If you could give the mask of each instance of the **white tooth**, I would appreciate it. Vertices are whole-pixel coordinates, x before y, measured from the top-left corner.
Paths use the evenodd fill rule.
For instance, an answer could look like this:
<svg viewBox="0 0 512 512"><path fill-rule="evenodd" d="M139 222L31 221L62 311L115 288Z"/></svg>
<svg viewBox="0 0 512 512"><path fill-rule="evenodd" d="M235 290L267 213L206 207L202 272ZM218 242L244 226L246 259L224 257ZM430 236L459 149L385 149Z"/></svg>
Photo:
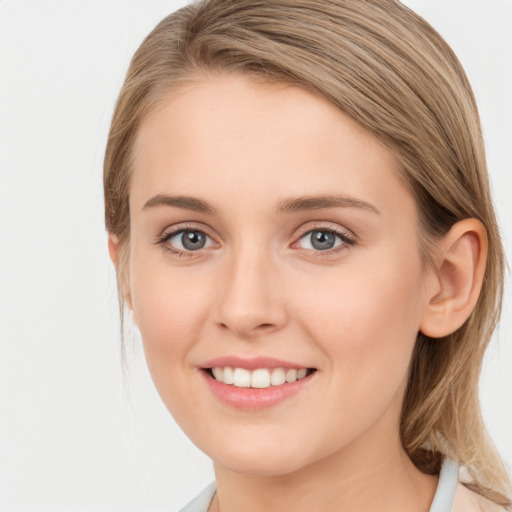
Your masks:
<svg viewBox="0 0 512 512"><path fill-rule="evenodd" d="M235 368L233 376L233 384L237 387L245 387L247 388L251 386L251 371L241 368Z"/></svg>
<svg viewBox="0 0 512 512"><path fill-rule="evenodd" d="M295 369L289 369L286 373L286 381L289 383L295 382L297 379L297 370Z"/></svg>
<svg viewBox="0 0 512 512"><path fill-rule="evenodd" d="M252 372L251 381L251 388L268 388L271 384L270 374L268 369L257 369Z"/></svg>
<svg viewBox="0 0 512 512"><path fill-rule="evenodd" d="M233 376L233 369L230 367L224 367L223 374L223 382L226 384L232 384L234 383Z"/></svg>
<svg viewBox="0 0 512 512"><path fill-rule="evenodd" d="M211 369L214 376L217 381L222 382L223 380L223 374L224 372L222 367L215 367Z"/></svg>
<svg viewBox="0 0 512 512"><path fill-rule="evenodd" d="M305 378L307 374L307 369L302 368L304 369L299 369L297 373L297 379L299 380Z"/></svg>
<svg viewBox="0 0 512 512"><path fill-rule="evenodd" d="M271 374L270 381L273 386L281 385L285 383L286 381L286 376L284 370L281 368L275 368L272 372Z"/></svg>

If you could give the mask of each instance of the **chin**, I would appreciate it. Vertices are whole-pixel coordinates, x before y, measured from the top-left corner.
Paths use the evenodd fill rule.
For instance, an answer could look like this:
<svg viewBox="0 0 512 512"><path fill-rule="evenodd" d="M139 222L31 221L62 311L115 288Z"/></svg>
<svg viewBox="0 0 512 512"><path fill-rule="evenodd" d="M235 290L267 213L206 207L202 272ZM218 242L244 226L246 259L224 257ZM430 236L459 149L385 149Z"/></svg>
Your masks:
<svg viewBox="0 0 512 512"><path fill-rule="evenodd" d="M285 476L293 473L299 470L304 466L302 461L297 460L296 456L291 460L287 458L272 456L274 457L266 457L260 453L253 456L245 456L239 453L235 456L230 457L227 453L222 457L217 459L213 459L215 464L218 464L234 472L242 474L273 477L280 476Z"/></svg>
<svg viewBox="0 0 512 512"><path fill-rule="evenodd" d="M278 444L273 443L266 445L254 443L229 443L229 446L204 447L199 446L215 463L231 471L244 474L264 476L284 476L295 472L312 462L306 455L304 451L294 446L286 446L282 443Z"/></svg>

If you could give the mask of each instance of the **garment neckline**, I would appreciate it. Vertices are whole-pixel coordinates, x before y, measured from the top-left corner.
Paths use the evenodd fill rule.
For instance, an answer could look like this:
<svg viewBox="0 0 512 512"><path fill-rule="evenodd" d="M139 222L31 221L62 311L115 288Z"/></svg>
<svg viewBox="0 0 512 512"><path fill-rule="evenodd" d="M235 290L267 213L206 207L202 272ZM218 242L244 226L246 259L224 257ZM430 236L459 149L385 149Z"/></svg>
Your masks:
<svg viewBox="0 0 512 512"><path fill-rule="evenodd" d="M438 484L436 490L429 512L451 512L458 482L459 467L458 464L446 458L443 462L440 472ZM181 512L207 512L216 493L216 486L215 481L209 484L199 495L186 506L179 511Z"/></svg>
<svg viewBox="0 0 512 512"><path fill-rule="evenodd" d="M452 510L453 503L459 478L459 467L457 463L446 458L443 462L440 472L438 484L436 490L429 512L448 512Z"/></svg>

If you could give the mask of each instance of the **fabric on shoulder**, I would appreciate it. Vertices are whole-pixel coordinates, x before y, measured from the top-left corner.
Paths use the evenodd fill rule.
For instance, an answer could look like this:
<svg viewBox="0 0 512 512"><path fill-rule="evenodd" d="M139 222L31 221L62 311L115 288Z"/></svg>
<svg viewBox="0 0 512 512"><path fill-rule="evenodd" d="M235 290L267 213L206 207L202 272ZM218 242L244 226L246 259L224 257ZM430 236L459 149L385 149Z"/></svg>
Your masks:
<svg viewBox="0 0 512 512"><path fill-rule="evenodd" d="M212 501L216 491L216 486L215 482L212 482L194 499L178 512L207 512L208 508Z"/></svg>
<svg viewBox="0 0 512 512"><path fill-rule="evenodd" d="M431 503L430 512L451 512L454 499L457 488L459 475L459 468L458 464L445 458L440 471L439 480L432 504Z"/></svg>

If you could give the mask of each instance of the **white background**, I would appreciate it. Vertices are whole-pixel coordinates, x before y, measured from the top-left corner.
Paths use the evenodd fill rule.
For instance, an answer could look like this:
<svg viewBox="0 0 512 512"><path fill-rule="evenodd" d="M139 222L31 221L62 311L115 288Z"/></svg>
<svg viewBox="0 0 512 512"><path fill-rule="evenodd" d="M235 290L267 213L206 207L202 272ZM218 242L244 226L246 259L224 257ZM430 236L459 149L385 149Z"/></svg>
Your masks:
<svg viewBox="0 0 512 512"><path fill-rule="evenodd" d="M129 369L124 379L121 366L115 276L108 259L103 221L101 180L103 151L113 105L131 56L144 37L162 17L185 3L178 0L0 0L0 511L175 511L213 478L209 460L191 445L162 405L147 373L138 340L129 358ZM410 0L405 2L428 19L448 40L467 69L481 109L493 190L509 259L512 252L512 0ZM492 435L505 460L512 464L512 322L512 292L509 285L501 328L485 361L481 388L483 412Z"/></svg>

